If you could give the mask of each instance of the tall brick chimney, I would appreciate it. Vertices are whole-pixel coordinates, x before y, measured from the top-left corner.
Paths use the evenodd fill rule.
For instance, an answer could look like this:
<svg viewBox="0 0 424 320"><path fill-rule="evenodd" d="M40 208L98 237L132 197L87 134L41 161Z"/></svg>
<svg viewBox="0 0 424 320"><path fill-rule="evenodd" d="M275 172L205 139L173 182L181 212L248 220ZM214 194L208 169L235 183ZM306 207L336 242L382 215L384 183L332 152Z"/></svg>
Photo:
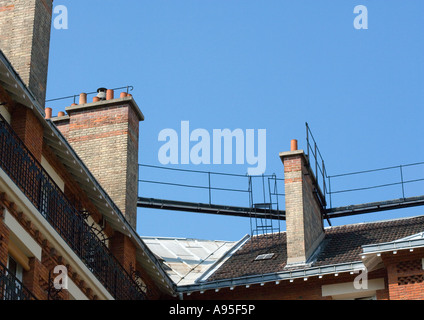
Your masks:
<svg viewBox="0 0 424 320"><path fill-rule="evenodd" d="M125 93L121 94L120 98L115 99L112 90L107 90L105 95L99 98L100 94L94 98L93 102L87 103L87 95L84 93L80 95L79 103L66 108L67 115L62 114L51 119L69 142L78 155L122 212L132 227L136 228L137 209L138 159L139 129L139 122L145 120L143 115L132 96Z"/></svg>
<svg viewBox="0 0 424 320"><path fill-rule="evenodd" d="M297 141L293 140L291 144L291 151L279 153L284 166L285 191L286 211L286 225L288 265L299 265L306 264L323 239L324 239L324 230L320 204L316 198L314 191L313 174L306 156L303 150L297 150Z"/></svg>
<svg viewBox="0 0 424 320"><path fill-rule="evenodd" d="M50 38L52 14L52 0L0 0L0 48L9 60L23 81L34 95L34 97L41 106L44 106L46 93Z"/></svg>

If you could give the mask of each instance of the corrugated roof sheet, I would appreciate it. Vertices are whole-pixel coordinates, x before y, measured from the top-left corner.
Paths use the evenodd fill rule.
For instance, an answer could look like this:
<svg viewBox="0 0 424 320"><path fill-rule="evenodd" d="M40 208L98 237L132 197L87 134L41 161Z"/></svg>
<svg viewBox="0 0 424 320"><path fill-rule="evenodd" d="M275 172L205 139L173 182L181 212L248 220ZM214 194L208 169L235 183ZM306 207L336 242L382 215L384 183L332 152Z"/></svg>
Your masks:
<svg viewBox="0 0 424 320"><path fill-rule="evenodd" d="M232 249L236 242L224 241L214 241L193 239L179 238L147 237L142 237L143 241L158 258L162 260L163 268L176 285L192 285L200 277L212 266L230 250Z"/></svg>

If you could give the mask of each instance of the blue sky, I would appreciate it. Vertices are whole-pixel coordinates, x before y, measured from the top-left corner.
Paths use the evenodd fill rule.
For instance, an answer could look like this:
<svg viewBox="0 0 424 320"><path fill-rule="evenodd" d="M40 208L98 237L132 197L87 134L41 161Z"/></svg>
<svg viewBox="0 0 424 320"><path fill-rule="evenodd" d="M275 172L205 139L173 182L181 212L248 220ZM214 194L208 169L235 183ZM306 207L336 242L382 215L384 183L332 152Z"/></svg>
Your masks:
<svg viewBox="0 0 424 320"><path fill-rule="evenodd" d="M325 161L328 173L332 175L424 161L424 153L422 149L424 89L424 2L420 0L397 1L391 0L321 0L317 1L255 0L134 0L110 1L55 0L54 5L65 5L68 9L69 29L52 31L47 98L51 99L95 90L100 87L114 88L129 85L134 86L133 95L146 118L140 128L140 163L159 165L158 152L163 143L157 140L160 130L170 128L179 132L181 121L190 121L191 129L202 128L212 133L213 129L267 129L267 173L283 177L283 167L277 154L290 149L290 139L299 139L299 148L305 149L305 122L309 123ZM137 231L142 235L190 237L205 239L237 240L250 232L250 219L139 209ZM371 191L337 195L334 200L337 205L346 205L401 197L400 186ZM207 202L207 194L203 191L158 188L150 185L139 185L142 196L192 200L196 202ZM334 188L354 188L399 180L399 171L389 170L375 175L356 176L334 180ZM333 225L393 218L421 214L422 208L414 208L334 220ZM139 178L206 184L205 176L195 177L142 171ZM177 168L245 174L249 165L172 165ZM353 26L356 5L365 5L368 9L368 30L356 30ZM424 166L406 168L404 174L410 178L424 178ZM408 184L407 196L424 194L424 183ZM230 193L213 196L229 204L237 202L238 198ZM245 180L235 182L230 180L216 181L220 186L245 186ZM71 101L63 101L50 104L55 113L65 108Z"/></svg>

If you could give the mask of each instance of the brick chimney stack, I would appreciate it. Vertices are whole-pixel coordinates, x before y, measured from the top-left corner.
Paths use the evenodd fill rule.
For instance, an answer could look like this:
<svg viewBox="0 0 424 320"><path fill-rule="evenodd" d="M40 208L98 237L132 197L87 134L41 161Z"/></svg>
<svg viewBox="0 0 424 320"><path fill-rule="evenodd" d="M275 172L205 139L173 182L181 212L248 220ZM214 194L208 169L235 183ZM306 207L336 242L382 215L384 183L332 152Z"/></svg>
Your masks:
<svg viewBox="0 0 424 320"><path fill-rule="evenodd" d="M93 102L87 102L87 95L82 93L79 100L80 104L74 104L66 108L67 115L52 118L53 121L94 176L125 216L132 227L136 230L138 187L138 156L139 134L139 122L145 120L143 115L132 96L125 94L115 100L113 90L101 90L97 96L93 98Z"/></svg>
<svg viewBox="0 0 424 320"><path fill-rule="evenodd" d="M21 78L33 94L40 106L44 107L46 92L50 39L52 15L52 0L0 0L0 48Z"/></svg>
<svg viewBox="0 0 424 320"><path fill-rule="evenodd" d="M324 239L324 231L323 222L320 205L314 193L313 173L310 167L309 162L303 150L297 150L297 141L292 139L291 146L291 151L279 153L284 166L285 191L286 211L286 225L288 265L299 265L306 264L323 239Z"/></svg>

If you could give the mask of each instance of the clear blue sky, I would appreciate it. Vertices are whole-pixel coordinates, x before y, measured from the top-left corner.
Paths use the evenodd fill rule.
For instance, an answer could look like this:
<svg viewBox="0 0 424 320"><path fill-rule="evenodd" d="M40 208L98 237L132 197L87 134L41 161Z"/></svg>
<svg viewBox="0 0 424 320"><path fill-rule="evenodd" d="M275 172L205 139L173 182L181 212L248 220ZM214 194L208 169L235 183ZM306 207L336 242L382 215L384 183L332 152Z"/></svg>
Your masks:
<svg viewBox="0 0 424 320"><path fill-rule="evenodd" d="M312 0L308 1L268 0L133 0L111 1L55 0L54 5L66 5L69 13L69 30L52 30L47 99L94 91L100 87L134 86L133 95L146 118L140 129L140 163L159 165L158 151L163 143L158 141L158 133L167 127L179 131L181 121L189 120L191 129L203 128L212 133L212 129L267 129L267 173L283 177L283 167L278 156L279 152L290 150L290 139L299 139L299 148L305 148L305 122L309 123L324 157L329 175L379 168L424 161L423 143L424 69L424 2L420 0L397 1L391 0ZM237 240L250 232L250 220L246 219L139 209L137 232L143 235L190 237L205 239ZM339 206L401 197L400 186L381 190L374 196L369 192L338 196L334 200ZM148 197L165 197L205 202L208 193L174 189L160 190L152 186L141 185L141 194ZM339 189L399 181L399 171L389 171L379 176L355 177L333 186ZM419 208L333 220L334 225L422 214L424 209ZM180 165L170 167L245 174L248 165ZM354 17L353 8L364 4L368 9L368 30L356 30L353 26ZM150 172L141 173L141 178L197 183L194 179ZM407 196L424 194L424 182L408 185ZM424 178L424 165L405 172L409 179ZM70 103L50 104L56 114ZM229 204L237 200L231 195L220 195ZM221 186L237 185L230 181L223 181Z"/></svg>

